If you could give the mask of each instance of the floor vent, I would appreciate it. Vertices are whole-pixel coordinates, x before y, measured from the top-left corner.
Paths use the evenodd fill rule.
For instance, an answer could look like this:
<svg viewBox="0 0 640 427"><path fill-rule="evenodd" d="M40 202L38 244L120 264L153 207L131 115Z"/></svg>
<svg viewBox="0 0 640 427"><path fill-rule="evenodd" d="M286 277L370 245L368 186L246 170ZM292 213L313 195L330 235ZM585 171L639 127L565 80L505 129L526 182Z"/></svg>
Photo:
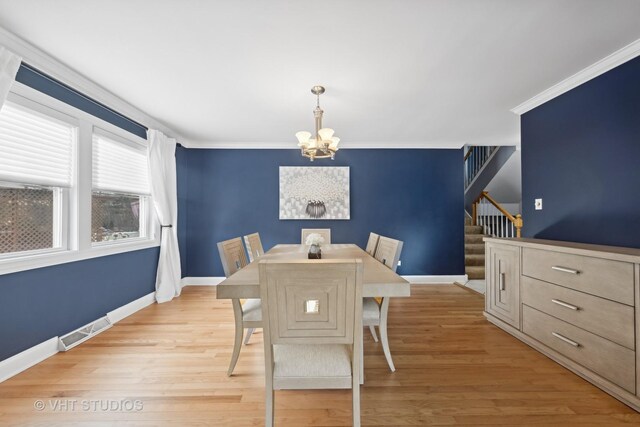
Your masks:
<svg viewBox="0 0 640 427"><path fill-rule="evenodd" d="M70 333L59 338L59 351L67 351L105 330L113 326L107 316L105 316L94 321Z"/></svg>

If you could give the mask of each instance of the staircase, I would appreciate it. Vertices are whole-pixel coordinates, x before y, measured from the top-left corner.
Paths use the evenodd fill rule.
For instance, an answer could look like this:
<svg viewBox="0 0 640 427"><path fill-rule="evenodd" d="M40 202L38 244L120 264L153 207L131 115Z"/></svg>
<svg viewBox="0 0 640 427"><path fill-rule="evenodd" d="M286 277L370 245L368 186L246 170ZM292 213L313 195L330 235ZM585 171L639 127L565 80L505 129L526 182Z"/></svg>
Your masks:
<svg viewBox="0 0 640 427"><path fill-rule="evenodd" d="M523 224L521 215L510 213L487 192L485 188L516 151L515 147L501 146L469 146L464 157L465 208L467 214L465 220L465 271L469 280L467 287L473 280L480 288L484 288L485 270L485 246L483 241L484 235L502 238L511 238L520 237Z"/></svg>
<svg viewBox="0 0 640 427"><path fill-rule="evenodd" d="M485 280L485 246L483 240L484 235L482 226L473 226L471 218L465 218L465 272L468 276L469 280Z"/></svg>

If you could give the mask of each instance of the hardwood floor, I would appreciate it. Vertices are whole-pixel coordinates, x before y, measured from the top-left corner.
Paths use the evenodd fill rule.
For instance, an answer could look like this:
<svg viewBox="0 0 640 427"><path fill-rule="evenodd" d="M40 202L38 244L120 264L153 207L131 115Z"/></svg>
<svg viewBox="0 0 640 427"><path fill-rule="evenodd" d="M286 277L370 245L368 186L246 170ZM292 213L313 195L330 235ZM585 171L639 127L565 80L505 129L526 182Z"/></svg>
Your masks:
<svg viewBox="0 0 640 427"><path fill-rule="evenodd" d="M169 303L151 306L127 318L110 329L67 353L60 353L0 385L0 425L150 425L213 425L230 426L263 425L264 405L263 353L261 332L256 333L248 346L244 346L233 377L226 376L233 340L233 314L230 302L215 300L215 287L187 287L181 297ZM603 426L640 424L639 414L484 320L482 296L455 285L413 286L411 298L392 298L389 321L390 344L397 372L389 371L380 345L365 331L365 381L361 398L363 425L558 425ZM351 416L350 390L276 392L276 424L280 426L322 425L327 426L350 425ZM44 411L34 408L38 399L45 403Z"/></svg>

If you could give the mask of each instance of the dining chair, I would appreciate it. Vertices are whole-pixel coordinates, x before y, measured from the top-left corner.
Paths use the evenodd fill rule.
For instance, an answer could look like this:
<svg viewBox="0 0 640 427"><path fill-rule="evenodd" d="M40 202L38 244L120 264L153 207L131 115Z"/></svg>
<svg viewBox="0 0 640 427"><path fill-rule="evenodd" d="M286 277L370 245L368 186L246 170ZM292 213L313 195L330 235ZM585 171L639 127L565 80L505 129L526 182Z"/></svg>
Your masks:
<svg viewBox="0 0 640 427"><path fill-rule="evenodd" d="M387 324L390 297L377 298L365 297L363 303L363 326L368 326L375 342L379 342L374 326L378 326L384 354L391 371L395 373L395 367L391 355L388 341ZM397 270L397 266L404 242L383 236L379 236L378 242L374 257L383 264L395 272Z"/></svg>
<svg viewBox="0 0 640 427"><path fill-rule="evenodd" d="M264 252L259 233L255 233L244 236L245 243L249 257L249 262L253 262L256 259L264 254Z"/></svg>
<svg viewBox="0 0 640 427"><path fill-rule="evenodd" d="M344 260L261 260L259 264L259 278L262 307L265 355L266 409L265 426L274 426L274 390L293 389L352 389L353 425L360 426L360 369L362 326L362 288L363 260Z"/></svg>
<svg viewBox="0 0 640 427"><path fill-rule="evenodd" d="M226 375L231 376L237 362L241 348L244 329L248 329L244 342L245 346L256 328L262 328L262 316L260 299L248 299L243 302L238 299L231 299L234 312L235 328L235 333L234 346L231 361ZM245 250L240 237L217 243L217 245L226 278L228 277L247 265L247 260Z"/></svg>
<svg viewBox="0 0 640 427"><path fill-rule="evenodd" d="M301 234L301 242L304 246L306 243L306 239L309 234L319 234L323 237L325 241L324 244L331 244L331 229L325 228L327 229L302 229Z"/></svg>
<svg viewBox="0 0 640 427"><path fill-rule="evenodd" d="M380 236L376 233L370 232L369 238L366 246L365 250L369 255L374 256L375 256L375 252L377 247Z"/></svg>

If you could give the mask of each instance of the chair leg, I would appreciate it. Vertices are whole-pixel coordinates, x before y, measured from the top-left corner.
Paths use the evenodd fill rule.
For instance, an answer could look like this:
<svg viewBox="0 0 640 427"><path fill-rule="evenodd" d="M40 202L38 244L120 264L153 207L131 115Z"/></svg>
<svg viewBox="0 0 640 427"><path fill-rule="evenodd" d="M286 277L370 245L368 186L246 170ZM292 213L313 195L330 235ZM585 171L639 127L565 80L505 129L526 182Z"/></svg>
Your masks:
<svg viewBox="0 0 640 427"><path fill-rule="evenodd" d="M379 328L380 330L380 337L382 342L383 350L386 359L388 363L389 367L392 372L395 372L395 367L391 355L389 347L387 329L387 323L389 304L389 297L384 297L381 305L380 322Z"/></svg>
<svg viewBox="0 0 640 427"><path fill-rule="evenodd" d="M274 427L274 389L267 389L266 392L265 407L266 411L265 418L265 427Z"/></svg>
<svg viewBox="0 0 640 427"><path fill-rule="evenodd" d="M242 308L239 299L233 299L232 303L234 311L235 325L235 335L234 346L229 368L226 375L231 376L236 365L239 355L242 343L244 328L243 329L242 312Z"/></svg>
<svg viewBox="0 0 640 427"><path fill-rule="evenodd" d="M255 330L255 328L248 328L245 336L244 343L246 345L248 345L250 339Z"/></svg>
<svg viewBox="0 0 640 427"><path fill-rule="evenodd" d="M364 345L363 340L364 334L361 334L360 337L360 362L359 360L360 367L359 384L364 384Z"/></svg>
<svg viewBox="0 0 640 427"><path fill-rule="evenodd" d="M375 330L375 326L371 325L370 324L369 329L373 338L375 342L378 342L378 339L377 334Z"/></svg>
<svg viewBox="0 0 640 427"><path fill-rule="evenodd" d="M359 381L354 380L352 386L353 387L352 392L352 397L353 427L360 427L361 423L360 416L360 386Z"/></svg>

